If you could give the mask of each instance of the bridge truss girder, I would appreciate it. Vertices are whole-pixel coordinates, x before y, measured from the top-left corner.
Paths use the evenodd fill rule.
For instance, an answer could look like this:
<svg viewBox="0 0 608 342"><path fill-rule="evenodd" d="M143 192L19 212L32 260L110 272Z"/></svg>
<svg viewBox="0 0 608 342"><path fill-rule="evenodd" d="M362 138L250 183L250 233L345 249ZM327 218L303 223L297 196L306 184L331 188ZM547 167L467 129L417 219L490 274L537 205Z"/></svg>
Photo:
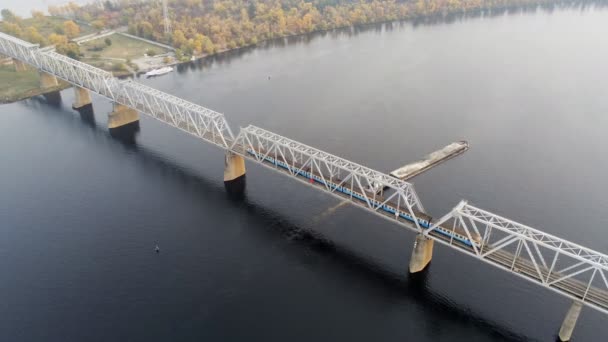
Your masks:
<svg viewBox="0 0 608 342"><path fill-rule="evenodd" d="M40 49L38 46L0 32L0 53L25 62L40 70L48 73L79 87L87 89L109 99L114 102L130 107L174 127L189 133L220 147L227 149L232 143L234 136L227 123L223 114L211 110L147 86L128 80L120 80L114 77L109 73L97 68L46 49Z"/></svg>
<svg viewBox="0 0 608 342"><path fill-rule="evenodd" d="M0 32L0 53L7 56L7 57L11 57L33 65L37 65L36 56L35 52L39 50L39 45L30 43L9 35Z"/></svg>
<svg viewBox="0 0 608 342"><path fill-rule="evenodd" d="M120 96L116 96L116 101L120 103L136 109L163 122L200 138L206 141L225 149L228 149L234 139L233 134L223 114L211 110L169 94L133 81L127 80L120 83Z"/></svg>
<svg viewBox="0 0 608 342"><path fill-rule="evenodd" d="M297 179L300 170L312 172L324 182L323 190L332 194L338 194L336 188L326 185L330 182L355 191L364 196L364 202L358 201L350 197L351 201L373 212L378 212L383 205L392 202L397 204L397 208L408 212L415 220L416 214L425 211L412 184L408 183L385 174L282 136L251 125L241 129L231 148L232 151L258 163L271 168L280 168L274 163L275 167L265 162L266 158L270 157L277 161L289 165L288 174ZM384 196L378 195L372 188L383 189ZM420 230L420 227L416 221L416 229Z"/></svg>
<svg viewBox="0 0 608 342"><path fill-rule="evenodd" d="M424 234L432 238L431 233L439 227L453 231L457 231L474 241L477 236L479 243L466 249L459 245L457 241L435 240L453 246L493 265L576 300L580 300L586 305L608 314L608 256L601 253L481 209L462 201L449 213L437 221Z"/></svg>

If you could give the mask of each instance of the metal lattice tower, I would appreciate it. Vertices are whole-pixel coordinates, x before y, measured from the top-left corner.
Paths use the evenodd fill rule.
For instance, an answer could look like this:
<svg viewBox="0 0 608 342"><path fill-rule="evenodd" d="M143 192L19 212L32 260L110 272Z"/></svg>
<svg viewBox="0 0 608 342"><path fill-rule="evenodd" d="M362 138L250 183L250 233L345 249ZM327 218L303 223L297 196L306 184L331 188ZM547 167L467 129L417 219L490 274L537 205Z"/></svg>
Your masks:
<svg viewBox="0 0 608 342"><path fill-rule="evenodd" d="M171 23L169 17L168 10L168 6L167 4L168 0L162 0L164 23L164 31L165 35L167 35L171 34Z"/></svg>

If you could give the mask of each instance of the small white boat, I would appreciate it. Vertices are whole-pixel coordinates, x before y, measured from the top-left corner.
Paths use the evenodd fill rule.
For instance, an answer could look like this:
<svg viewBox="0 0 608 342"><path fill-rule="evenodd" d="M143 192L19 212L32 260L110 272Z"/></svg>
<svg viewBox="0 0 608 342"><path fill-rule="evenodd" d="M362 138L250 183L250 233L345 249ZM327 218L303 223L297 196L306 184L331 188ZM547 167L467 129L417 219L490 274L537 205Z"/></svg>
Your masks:
<svg viewBox="0 0 608 342"><path fill-rule="evenodd" d="M145 74L147 77L163 75L173 71L173 68L171 67L164 67L162 68L156 69L149 71Z"/></svg>

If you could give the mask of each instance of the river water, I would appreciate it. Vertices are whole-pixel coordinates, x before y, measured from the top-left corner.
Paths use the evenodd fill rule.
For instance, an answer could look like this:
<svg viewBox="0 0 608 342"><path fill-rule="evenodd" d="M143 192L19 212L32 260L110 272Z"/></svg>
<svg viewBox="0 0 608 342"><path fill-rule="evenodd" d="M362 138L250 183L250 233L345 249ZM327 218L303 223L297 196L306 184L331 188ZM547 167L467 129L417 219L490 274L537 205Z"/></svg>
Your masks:
<svg viewBox="0 0 608 342"><path fill-rule="evenodd" d="M411 278L406 272L415 234L349 206L333 209L337 200L249 163L245 199L230 198L222 187L223 155L219 150L144 116L138 134L113 138L106 129L106 114L112 109L109 101L94 97L94 113L79 114L71 109L72 90L65 90L59 102L36 98L0 107L0 228L1 305L0 341L201 341L205 340L510 341L553 341L570 303L567 299L441 246L436 247L432 264L426 273ZM608 9L572 7L452 20L429 24L389 24L280 41L184 66L175 73L141 82L225 113L234 130L251 123L386 172L457 140L468 139L472 148L464 154L412 180L429 214L440 217L464 198L477 206L608 253L605 172L608 162L605 157L607 114ZM608 336L607 317L585 308L574 335L577 341L602 341Z"/></svg>

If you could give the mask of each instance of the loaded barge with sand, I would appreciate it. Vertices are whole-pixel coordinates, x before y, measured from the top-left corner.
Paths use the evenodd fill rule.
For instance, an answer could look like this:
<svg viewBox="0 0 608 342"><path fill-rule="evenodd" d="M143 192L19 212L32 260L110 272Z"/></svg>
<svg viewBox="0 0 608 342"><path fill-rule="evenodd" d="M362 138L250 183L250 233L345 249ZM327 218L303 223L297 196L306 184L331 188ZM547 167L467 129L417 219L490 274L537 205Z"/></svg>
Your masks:
<svg viewBox="0 0 608 342"><path fill-rule="evenodd" d="M429 169L445 161L463 153L470 147L467 141L459 141L450 144L441 149L431 153L421 160L408 164L389 173L391 176L405 181L412 178Z"/></svg>

